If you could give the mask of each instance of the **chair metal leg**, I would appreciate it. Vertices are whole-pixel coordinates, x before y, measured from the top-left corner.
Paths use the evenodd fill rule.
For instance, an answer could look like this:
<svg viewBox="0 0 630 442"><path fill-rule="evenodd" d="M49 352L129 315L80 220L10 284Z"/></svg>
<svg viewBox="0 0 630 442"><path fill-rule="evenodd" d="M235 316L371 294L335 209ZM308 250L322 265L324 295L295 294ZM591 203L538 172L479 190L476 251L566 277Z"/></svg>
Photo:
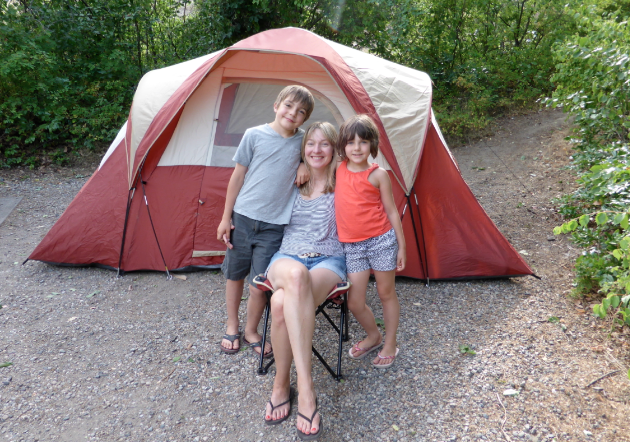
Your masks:
<svg viewBox="0 0 630 442"><path fill-rule="evenodd" d="M270 306L269 297L267 297L267 302L264 313L264 320L262 337L261 350L259 360L259 366L257 372L258 375L265 375L268 373L268 369L273 362L273 358L265 367L264 362L264 351L266 343L267 330L268 326L268 321L270 310Z"/></svg>
<svg viewBox="0 0 630 442"><path fill-rule="evenodd" d="M344 323L346 319L345 309L342 307L340 310L339 334L338 349L337 374L335 378L338 382L342 379L341 370L341 366L343 350L344 332Z"/></svg>
<svg viewBox="0 0 630 442"><path fill-rule="evenodd" d="M343 295L344 301L342 305L342 310L344 318L343 327L344 332L343 335L343 339L345 342L349 341L350 337L349 336L349 314L347 300L347 293Z"/></svg>

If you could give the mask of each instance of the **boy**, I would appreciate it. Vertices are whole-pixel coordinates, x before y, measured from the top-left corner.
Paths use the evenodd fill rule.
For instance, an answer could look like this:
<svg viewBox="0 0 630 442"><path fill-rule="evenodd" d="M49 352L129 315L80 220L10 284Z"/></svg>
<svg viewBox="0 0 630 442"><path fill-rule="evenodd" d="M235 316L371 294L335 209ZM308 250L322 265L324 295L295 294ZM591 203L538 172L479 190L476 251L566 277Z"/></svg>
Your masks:
<svg viewBox="0 0 630 442"><path fill-rule="evenodd" d="M247 129L233 159L236 165L228 185L223 216L217 231L217 239L225 243L227 248L222 270L226 278L227 330L220 345L222 352L230 354L238 352L240 348L240 338L238 312L245 278L249 273L250 293L247 308L247 320L243 341L260 354L261 337L256 330L266 303L263 293L252 284L253 277L265 272L271 257L280 247L285 225L289 223L297 188L293 183L300 184L309 178L304 165L300 163L300 150L304 131L299 128L309 117L314 107L313 95L303 86L288 86L281 91L274 104L275 120L271 123ZM272 356L271 344L264 349L265 357Z"/></svg>

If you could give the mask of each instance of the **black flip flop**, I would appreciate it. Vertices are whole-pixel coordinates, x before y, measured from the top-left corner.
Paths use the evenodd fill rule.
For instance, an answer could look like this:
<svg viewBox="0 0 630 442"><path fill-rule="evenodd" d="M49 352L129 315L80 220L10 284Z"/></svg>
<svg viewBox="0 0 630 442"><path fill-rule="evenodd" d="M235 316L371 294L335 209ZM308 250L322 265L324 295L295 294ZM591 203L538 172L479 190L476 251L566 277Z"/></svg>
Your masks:
<svg viewBox="0 0 630 442"><path fill-rule="evenodd" d="M272 414L276 408L280 407L289 403L289 410L286 416L282 418L275 420L271 419L271 420L264 418L265 424L270 425L277 425L283 422L288 419L291 413L292 405L294 399L296 395L293 387L290 387L289 399L281 404L275 405L274 406L270 399L268 402L271 406L271 410Z"/></svg>
<svg viewBox="0 0 630 442"><path fill-rule="evenodd" d="M223 347L220 342L219 345L221 349L221 351L227 354L234 354L239 352L240 350L240 341L241 335L242 334L239 333L232 335L227 334L223 335L223 339L230 341L233 345L234 341L239 340L239 348L233 349L235 348L229 349Z"/></svg>
<svg viewBox="0 0 630 442"><path fill-rule="evenodd" d="M243 343L253 349L257 347L262 349L260 350L263 351L262 346L262 340L260 340L256 342L250 343L244 336L243 339ZM273 348L269 353L265 353L263 357L264 359L269 358L273 356ZM260 354L256 352L258 357Z"/></svg>
<svg viewBox="0 0 630 442"><path fill-rule="evenodd" d="M298 429L296 429L299 438L303 441L308 441L317 440L322 432L323 427L322 422L322 417L320 413L320 420L318 432L314 433L306 434ZM315 416L318 412L318 401L316 397L316 407L310 419L298 412L297 414L301 417L308 422L312 429L312 422Z"/></svg>

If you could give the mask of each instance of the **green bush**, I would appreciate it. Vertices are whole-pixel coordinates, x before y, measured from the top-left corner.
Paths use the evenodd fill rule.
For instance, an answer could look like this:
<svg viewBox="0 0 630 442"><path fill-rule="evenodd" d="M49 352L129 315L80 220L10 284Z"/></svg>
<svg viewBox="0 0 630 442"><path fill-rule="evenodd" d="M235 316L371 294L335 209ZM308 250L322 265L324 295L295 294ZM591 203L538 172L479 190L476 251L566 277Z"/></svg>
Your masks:
<svg viewBox="0 0 630 442"><path fill-rule="evenodd" d="M575 117L578 129L573 139L575 151L573 162L580 175L577 190L561 199L561 213L570 220L554 229L555 234L571 233L573 241L585 250L576 263L576 294L599 292L604 296L602 303L597 305L593 313L603 318L610 312L623 324L630 324L628 305L630 290L630 238L629 234L630 178L629 132L630 128L630 77L628 70L630 63L630 30L627 21L619 20L619 11L614 13L598 11L593 7L583 7L575 15L579 33L553 49L556 62L556 72L552 78L557 86L549 103L561 106Z"/></svg>

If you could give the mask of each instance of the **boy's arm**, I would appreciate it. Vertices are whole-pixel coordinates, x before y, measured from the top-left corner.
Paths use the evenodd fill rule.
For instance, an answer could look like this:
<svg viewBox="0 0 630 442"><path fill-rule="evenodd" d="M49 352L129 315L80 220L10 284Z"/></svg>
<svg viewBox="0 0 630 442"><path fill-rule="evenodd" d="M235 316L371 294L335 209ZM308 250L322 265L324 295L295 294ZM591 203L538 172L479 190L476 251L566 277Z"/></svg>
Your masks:
<svg viewBox="0 0 630 442"><path fill-rule="evenodd" d="M217 230L217 239L225 244L228 248L232 249L234 247L230 242L230 235L231 231L234 227L231 222L232 214L236 199L243 185L246 172L247 172L248 168L238 163L237 162L235 168L232 174L227 188L224 212L220 223Z"/></svg>
<svg viewBox="0 0 630 442"><path fill-rule="evenodd" d="M298 167L297 172L295 183L298 187L305 183L310 179L310 175L306 166L305 163L301 162Z"/></svg>
<svg viewBox="0 0 630 442"><path fill-rule="evenodd" d="M384 209L391 224L394 230L398 244L397 265L397 270L400 271L404 270L406 263L406 245L400 217L394 200L390 177L385 170L379 168L371 175L375 175L378 180L380 193Z"/></svg>

